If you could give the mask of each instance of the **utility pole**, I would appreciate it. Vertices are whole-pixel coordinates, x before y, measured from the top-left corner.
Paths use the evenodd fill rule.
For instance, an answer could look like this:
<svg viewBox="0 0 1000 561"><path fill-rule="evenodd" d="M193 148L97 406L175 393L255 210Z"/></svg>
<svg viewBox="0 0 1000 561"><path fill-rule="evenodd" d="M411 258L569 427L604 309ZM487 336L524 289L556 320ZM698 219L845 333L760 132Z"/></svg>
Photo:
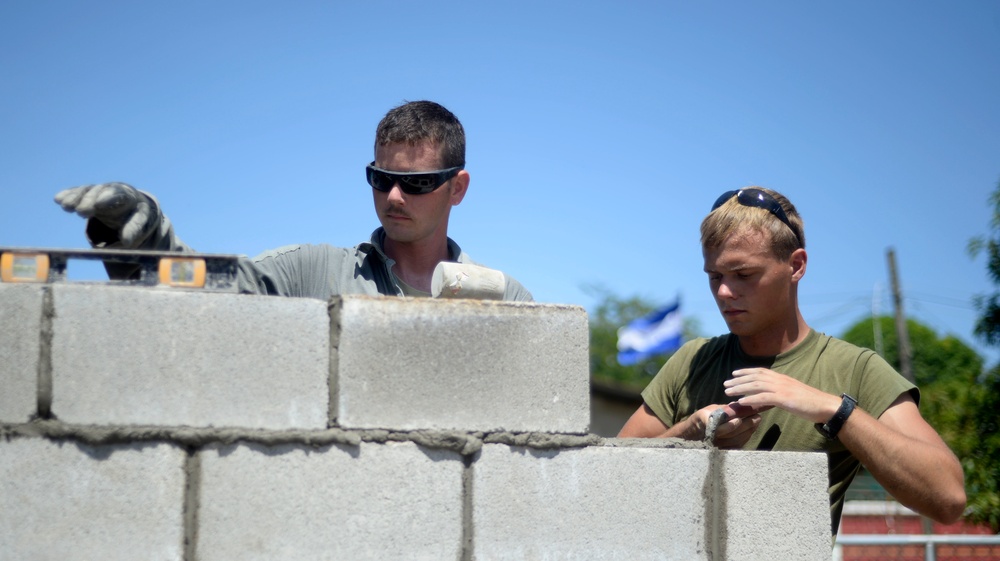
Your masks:
<svg viewBox="0 0 1000 561"><path fill-rule="evenodd" d="M876 283L873 289L872 308L872 316L873 334L876 353L881 357L885 357L883 345L883 338L880 317L881 313L880 308L881 293L880 284Z"/></svg>
<svg viewBox="0 0 1000 561"><path fill-rule="evenodd" d="M887 251L888 264L895 311L895 319L898 351L900 364L900 374L911 382L915 382L912 370L912 354L903 306L901 290L899 286L894 249L890 247Z"/></svg>

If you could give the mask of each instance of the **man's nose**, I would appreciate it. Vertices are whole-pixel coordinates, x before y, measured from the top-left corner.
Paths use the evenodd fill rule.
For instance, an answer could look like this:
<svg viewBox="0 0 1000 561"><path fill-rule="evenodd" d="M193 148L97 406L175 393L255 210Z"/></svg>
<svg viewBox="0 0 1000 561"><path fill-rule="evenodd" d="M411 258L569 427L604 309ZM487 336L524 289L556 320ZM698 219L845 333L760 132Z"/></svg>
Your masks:
<svg viewBox="0 0 1000 561"><path fill-rule="evenodd" d="M732 289L727 282L719 282L715 292L717 297L721 299L731 299L735 297L735 293Z"/></svg>
<svg viewBox="0 0 1000 561"><path fill-rule="evenodd" d="M405 202L402 191L400 187L398 182L393 184L388 193L387 196L388 201L398 204L401 204Z"/></svg>

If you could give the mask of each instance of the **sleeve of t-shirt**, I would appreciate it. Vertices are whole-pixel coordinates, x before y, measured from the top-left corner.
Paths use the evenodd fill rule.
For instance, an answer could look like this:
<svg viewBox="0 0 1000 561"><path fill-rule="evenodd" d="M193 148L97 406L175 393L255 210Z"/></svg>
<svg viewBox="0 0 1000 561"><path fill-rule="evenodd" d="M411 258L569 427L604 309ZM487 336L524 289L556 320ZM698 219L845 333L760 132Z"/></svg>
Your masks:
<svg viewBox="0 0 1000 561"><path fill-rule="evenodd" d="M251 260L240 259L238 280L240 292L260 294L327 299L333 293L337 292L334 271L342 267L346 251L341 248L334 248L327 246L291 245L264 252Z"/></svg>
<svg viewBox="0 0 1000 561"><path fill-rule="evenodd" d="M852 388L858 400L858 406L876 418L880 417L900 395L909 392L918 405L920 396L918 388L901 375L879 355L869 350L859 357L856 367L858 375L854 379L858 381L856 388Z"/></svg>
<svg viewBox="0 0 1000 561"><path fill-rule="evenodd" d="M689 374L691 361L695 348L694 342L689 342L672 355L641 394L645 403L668 428L681 420L677 418L679 405L680 393Z"/></svg>

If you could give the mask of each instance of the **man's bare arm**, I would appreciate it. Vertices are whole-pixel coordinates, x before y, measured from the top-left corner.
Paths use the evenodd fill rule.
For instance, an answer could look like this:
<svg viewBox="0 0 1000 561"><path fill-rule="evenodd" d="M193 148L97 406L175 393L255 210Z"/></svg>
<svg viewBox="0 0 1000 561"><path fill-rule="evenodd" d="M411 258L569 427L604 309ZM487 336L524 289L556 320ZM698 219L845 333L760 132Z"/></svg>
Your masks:
<svg viewBox="0 0 1000 561"><path fill-rule="evenodd" d="M877 420L860 409L852 413L838 435L839 439L861 462L884 488L902 504L939 522L952 523L960 518L966 506L963 471L957 458L931 426L922 417L910 394L902 394Z"/></svg>

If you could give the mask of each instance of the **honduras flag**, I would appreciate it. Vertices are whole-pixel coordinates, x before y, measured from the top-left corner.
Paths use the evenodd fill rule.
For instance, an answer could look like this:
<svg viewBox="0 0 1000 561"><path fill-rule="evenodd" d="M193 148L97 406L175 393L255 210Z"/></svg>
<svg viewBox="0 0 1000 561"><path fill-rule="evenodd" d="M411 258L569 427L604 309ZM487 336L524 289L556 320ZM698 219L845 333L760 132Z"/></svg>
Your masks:
<svg viewBox="0 0 1000 561"><path fill-rule="evenodd" d="M679 307L680 298L673 303L633 321L618 330L618 362L625 366L633 364L656 355L668 353L677 350L682 345L682 319Z"/></svg>

